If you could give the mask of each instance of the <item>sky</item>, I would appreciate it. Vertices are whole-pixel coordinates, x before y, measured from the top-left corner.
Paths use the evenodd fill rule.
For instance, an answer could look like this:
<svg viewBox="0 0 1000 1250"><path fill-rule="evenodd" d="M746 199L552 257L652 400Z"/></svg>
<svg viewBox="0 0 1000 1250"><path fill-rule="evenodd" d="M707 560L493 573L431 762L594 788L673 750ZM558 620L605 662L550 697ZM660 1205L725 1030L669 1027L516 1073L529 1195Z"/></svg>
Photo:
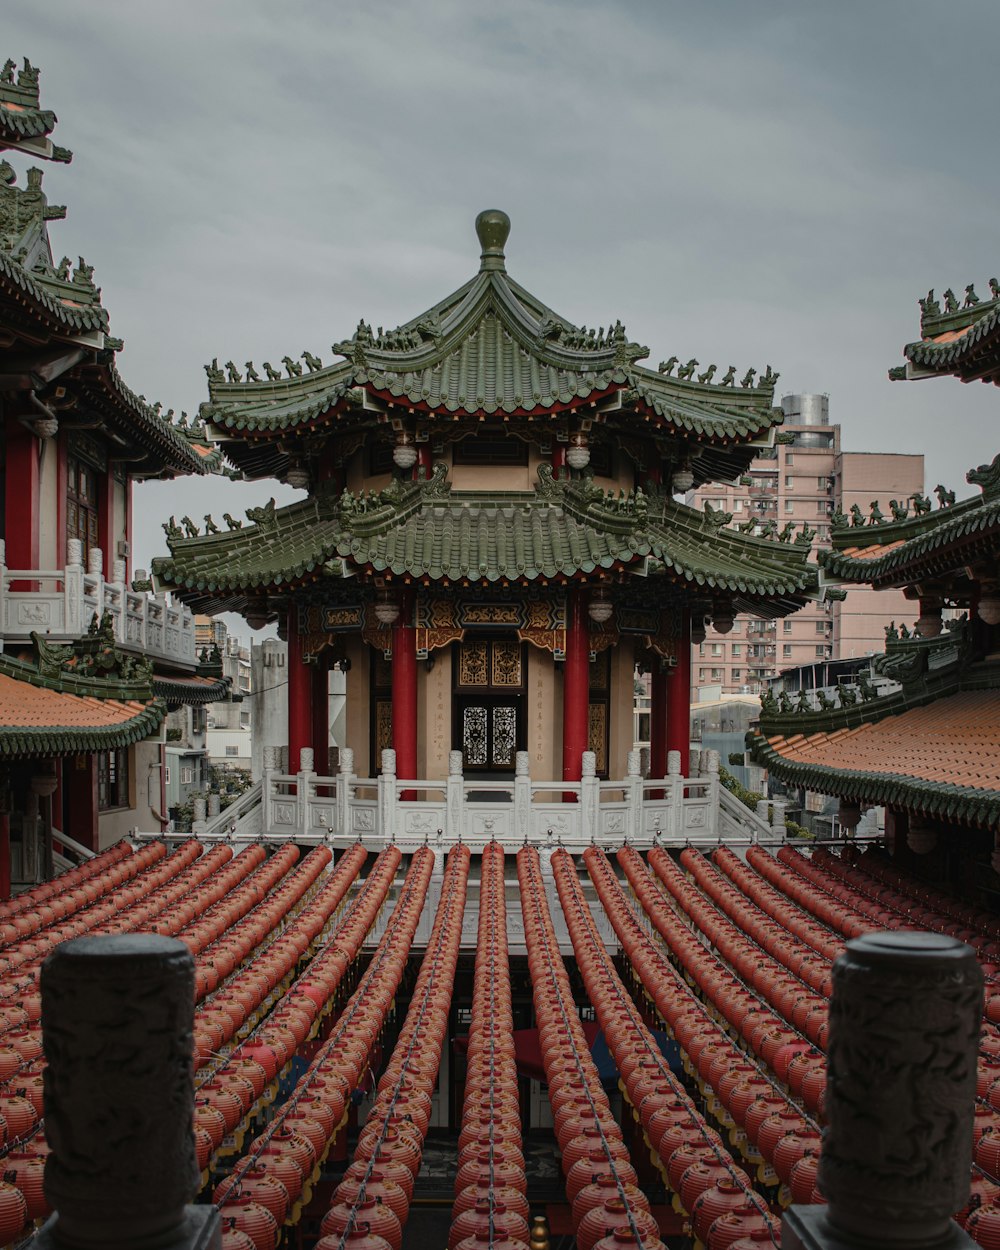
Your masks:
<svg viewBox="0 0 1000 1250"><path fill-rule="evenodd" d="M43 5L3 5L4 54L41 67L42 103L60 117L54 140L75 152L71 166L46 166L44 189L69 215L50 227L54 251L93 263L114 334L125 338L119 369L133 390L192 414L207 396L204 362L296 358L306 349L330 362L330 344L351 335L359 320L393 327L435 303L478 271L475 214L500 207L513 219L506 264L512 276L568 320L593 327L622 319L631 338L650 346L650 366L669 356L780 371L778 392L826 392L846 450L923 452L928 489L940 481L968 495L965 472L998 451L995 391L949 379L890 384L886 375L918 332L917 296L974 282L981 296L999 269L995 86L1000 10L994 0L771 0L366 0L362 3L255 0L47 0ZM160 524L168 514L201 516L297 496L277 483L238 484L211 477L136 487L135 566L167 552Z"/></svg>

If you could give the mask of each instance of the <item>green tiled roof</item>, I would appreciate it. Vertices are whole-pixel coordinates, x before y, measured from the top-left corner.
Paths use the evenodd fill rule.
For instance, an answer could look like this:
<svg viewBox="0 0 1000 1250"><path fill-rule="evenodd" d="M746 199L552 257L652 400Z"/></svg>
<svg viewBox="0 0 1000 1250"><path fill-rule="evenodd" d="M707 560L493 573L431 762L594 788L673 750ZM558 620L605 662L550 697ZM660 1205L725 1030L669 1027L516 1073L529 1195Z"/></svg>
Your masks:
<svg viewBox="0 0 1000 1250"><path fill-rule="evenodd" d="M0 74L0 149L12 148L43 159L67 162L71 160L70 152L53 144L49 137L57 121L54 111L40 108L39 85L39 71L25 59L22 68L16 72L15 61L8 59Z"/></svg>
<svg viewBox="0 0 1000 1250"><path fill-rule="evenodd" d="M890 370L890 377L897 380L934 374L947 375L952 374L966 381L978 379L1000 385L1000 287L994 278L990 283L992 299L980 300L971 286L966 289L966 295L961 304L951 291L947 292L943 312L932 291L921 302L921 340L905 345L903 353L909 365Z"/></svg>
<svg viewBox="0 0 1000 1250"><path fill-rule="evenodd" d="M207 537L170 539L171 556L153 561L155 582L189 601L230 603L234 594L281 588L322 574L339 575L357 570L403 578L490 583L570 578L615 566L633 567L646 574L658 572L703 588L731 591L739 604L782 599L790 608L818 589L817 569L808 562L809 547L766 540L723 529L708 516L664 496L609 499L587 480L555 480L544 464L536 491L494 495L450 491L443 464L428 483L397 483L379 496L318 497L268 512L261 524Z"/></svg>
<svg viewBox="0 0 1000 1250"><path fill-rule="evenodd" d="M981 486L983 494L903 521L838 529L833 532L834 549L818 552L819 564L833 576L846 581L879 585L902 584L929 570L952 571L980 549L995 553L1000 536L1000 458L999 454L991 464L969 471L966 479Z"/></svg>
<svg viewBox="0 0 1000 1250"><path fill-rule="evenodd" d="M509 225L504 214L490 212L476 220L483 248L480 272L451 295L396 329L383 332L362 321L351 338L335 344L332 350L347 359L326 365L308 353L283 359L288 377L268 364L246 376L234 363L208 365L210 401L201 410L224 440L234 436L285 431L317 421L351 403L363 404L365 392L381 403L395 402L443 415L542 416L600 399L679 434L703 436L725 443L746 443L782 420L781 410L772 407L775 374L762 375L762 385L753 386L755 371L748 371L738 386L732 368L714 385L715 365L697 376L692 360L673 377L676 356L660 372L640 367L649 350L630 340L619 321L595 332L560 316L507 275L502 248Z"/></svg>

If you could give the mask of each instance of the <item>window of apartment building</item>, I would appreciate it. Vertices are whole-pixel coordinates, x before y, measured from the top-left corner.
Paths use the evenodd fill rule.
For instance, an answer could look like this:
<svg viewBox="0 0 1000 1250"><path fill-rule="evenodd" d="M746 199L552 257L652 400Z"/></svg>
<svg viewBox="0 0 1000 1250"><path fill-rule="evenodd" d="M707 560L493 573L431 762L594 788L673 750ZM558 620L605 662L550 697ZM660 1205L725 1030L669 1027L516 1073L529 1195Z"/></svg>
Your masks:
<svg viewBox="0 0 1000 1250"><path fill-rule="evenodd" d="M181 770L181 785L191 785L194 781L194 769L191 767L183 767Z"/></svg>
<svg viewBox="0 0 1000 1250"><path fill-rule="evenodd" d="M794 484L794 475L790 474L786 474L784 481L786 488L792 488Z"/></svg>
<svg viewBox="0 0 1000 1250"><path fill-rule="evenodd" d="M785 499L784 509L786 514L793 513L795 508L795 502L790 499Z"/></svg>
<svg viewBox="0 0 1000 1250"><path fill-rule="evenodd" d="M793 465L794 461L793 453L791 451L787 451L785 458L785 465Z"/></svg>
<svg viewBox="0 0 1000 1250"><path fill-rule="evenodd" d="M815 648L815 654L817 658L825 658L827 650L826 646L822 645L817 645Z"/></svg>
<svg viewBox="0 0 1000 1250"><path fill-rule="evenodd" d="M816 621L816 632L820 634L826 634L828 626L828 623L825 621Z"/></svg>
<svg viewBox="0 0 1000 1250"><path fill-rule="evenodd" d="M731 645L731 653L733 658L739 658L741 654L741 644L737 643Z"/></svg>
<svg viewBox="0 0 1000 1250"><path fill-rule="evenodd" d="M787 634L791 633L793 628L792 621L786 618L783 622L783 632Z"/></svg>
<svg viewBox="0 0 1000 1250"><path fill-rule="evenodd" d="M742 670L739 668L732 668L732 682L740 682L742 675Z"/></svg>
<svg viewBox="0 0 1000 1250"><path fill-rule="evenodd" d="M701 643L698 648L698 652L699 658L703 658L705 655L705 644Z"/></svg>
<svg viewBox="0 0 1000 1250"><path fill-rule="evenodd" d="M707 672L708 670L704 667L700 667L698 671L699 673L699 680L704 682L707 678Z"/></svg>
<svg viewBox="0 0 1000 1250"><path fill-rule="evenodd" d="M743 506L743 500L737 499L733 501L732 508L733 513L741 513Z"/></svg>
<svg viewBox="0 0 1000 1250"><path fill-rule="evenodd" d="M787 643L782 646L782 653L784 658L788 658L792 656L792 644Z"/></svg>
<svg viewBox="0 0 1000 1250"><path fill-rule="evenodd" d="M114 750L98 752L97 759L98 810L109 810L129 806L129 772L127 747Z"/></svg>
<svg viewBox="0 0 1000 1250"><path fill-rule="evenodd" d="M714 682L721 681L722 679L723 672L721 668L713 668L711 671L711 680Z"/></svg>
<svg viewBox="0 0 1000 1250"><path fill-rule="evenodd" d="M240 713L240 729L249 729L251 726L251 715L249 711Z"/></svg>
<svg viewBox="0 0 1000 1250"><path fill-rule="evenodd" d="M817 476L817 490L824 491L828 489L830 485L830 480L825 476Z"/></svg>
<svg viewBox="0 0 1000 1250"><path fill-rule="evenodd" d="M711 653L712 657L720 657L723 653L723 647L721 643L711 643Z"/></svg>
<svg viewBox="0 0 1000 1250"><path fill-rule="evenodd" d="M819 500L817 503L816 510L818 515L827 515L830 510L830 503L826 500Z"/></svg>
<svg viewBox="0 0 1000 1250"><path fill-rule="evenodd" d="M239 754L239 747L236 745L227 745L225 748L225 755L228 757L237 757Z"/></svg>

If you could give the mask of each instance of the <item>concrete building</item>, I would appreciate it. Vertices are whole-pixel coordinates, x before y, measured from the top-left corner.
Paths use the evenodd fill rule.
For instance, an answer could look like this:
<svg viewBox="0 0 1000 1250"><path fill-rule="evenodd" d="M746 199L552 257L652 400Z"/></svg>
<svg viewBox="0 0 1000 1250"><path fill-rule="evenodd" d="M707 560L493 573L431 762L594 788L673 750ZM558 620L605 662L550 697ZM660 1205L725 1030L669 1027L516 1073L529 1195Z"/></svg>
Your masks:
<svg viewBox="0 0 1000 1250"><path fill-rule="evenodd" d="M923 488L923 455L841 451L839 425L830 421L827 395L784 395L784 442L762 450L744 475L732 484L707 484L692 493L690 500L695 507L711 506L733 514L732 525L753 526L754 532L801 532L804 525L815 532L814 549L830 547L831 517L837 509L847 514L855 503L867 518L874 500L888 516L890 499L905 501ZM692 690L714 685L723 693L759 693L765 680L781 670L832 659L862 656L883 650L885 627L893 620L909 620L914 610L899 591L881 591L852 586L844 602L811 603L779 622L756 616L737 615L732 630L724 635L708 626L704 641L692 649Z"/></svg>
<svg viewBox="0 0 1000 1250"><path fill-rule="evenodd" d="M207 706L206 742L207 755L212 766L251 770L253 722L250 695L252 688L250 647L230 635L224 620L198 615L195 619L196 644L200 650L205 647L218 647L222 666L222 677L229 680L232 698Z"/></svg>

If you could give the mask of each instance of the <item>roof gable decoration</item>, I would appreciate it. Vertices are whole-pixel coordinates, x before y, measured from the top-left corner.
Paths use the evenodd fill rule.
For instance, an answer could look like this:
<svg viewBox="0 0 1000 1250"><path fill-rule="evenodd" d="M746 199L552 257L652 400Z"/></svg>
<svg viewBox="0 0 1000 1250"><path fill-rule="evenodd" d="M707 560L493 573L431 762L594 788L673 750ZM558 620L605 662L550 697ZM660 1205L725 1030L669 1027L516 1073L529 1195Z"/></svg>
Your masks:
<svg viewBox="0 0 1000 1250"><path fill-rule="evenodd" d="M55 113L40 107L39 70L25 58L19 71L14 60L8 58L0 72L0 150L7 148L24 152L39 158L68 163L72 158L72 152L53 143L50 137L57 120Z"/></svg>
<svg viewBox="0 0 1000 1250"><path fill-rule="evenodd" d="M907 364L889 369L889 380L912 380L953 373L965 380L998 381L997 350L997 332L1000 327L1000 280L992 277L989 281L990 298L981 299L972 283L966 286L962 298L949 288L939 302L932 288L919 302L921 339L905 345L903 351Z"/></svg>

